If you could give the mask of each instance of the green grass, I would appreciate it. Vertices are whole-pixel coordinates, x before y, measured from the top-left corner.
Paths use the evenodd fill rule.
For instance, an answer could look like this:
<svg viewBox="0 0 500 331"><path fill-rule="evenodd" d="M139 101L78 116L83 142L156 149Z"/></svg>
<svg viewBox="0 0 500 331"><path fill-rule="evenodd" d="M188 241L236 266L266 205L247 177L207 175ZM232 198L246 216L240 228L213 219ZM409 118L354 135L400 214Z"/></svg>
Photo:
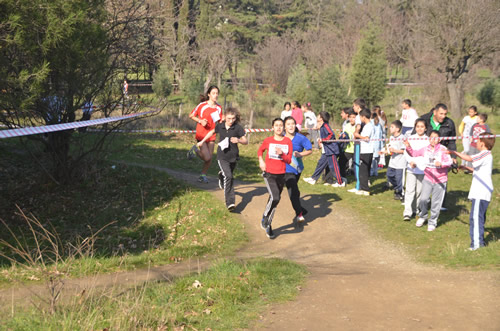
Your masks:
<svg viewBox="0 0 500 331"><path fill-rule="evenodd" d="M394 201L392 192L382 190L385 183L385 169L380 172L378 178L372 180L372 197L362 197L346 192L355 185L351 176L348 189L337 189L327 188L322 185L311 186L302 182L299 184L302 194L337 194L339 201L334 203L369 225L374 232L386 239L398 244L404 244L410 253L422 262L453 267L471 267L484 269L500 268L500 195L498 190L500 186L499 162L500 156L500 143L497 143L493 151L494 159L493 183L496 188L488 210L485 236L489 246L475 252L465 251L469 246L469 217L470 203L467 199L472 177L462 173L449 175L447 203L450 211L441 213L437 231L428 234L425 228L416 228L413 222L402 222L403 206L398 202ZM196 172L201 169L201 160L185 161L185 154L193 143L192 134L151 137L127 135L115 141L128 147L121 149L120 153L115 153L112 157ZM256 154L261 141L270 133L252 134L251 143L247 146L240 146L241 158L236 169L235 178L240 180L261 182ZM315 151L312 156L305 158L305 169L303 177L311 176L320 154ZM499 132L494 116L490 116L489 122L493 127L494 132ZM219 169L213 164L209 172L214 177Z"/></svg>
<svg viewBox="0 0 500 331"><path fill-rule="evenodd" d="M69 276L83 276L175 262L194 256L213 255L220 256L229 254L247 240L242 224L236 216L228 212L224 205L209 193L192 188L162 172L117 164L105 163L99 165L100 170L94 179L68 186L58 186L42 178L30 163L27 155L19 154L14 145L1 144L0 174L3 180L0 189L0 218L5 221L24 247L35 248L34 240L24 219L17 214L16 203L26 214L35 216L46 229L57 235L60 242L58 247L62 260L58 266L48 264L49 271L55 268ZM0 286L9 284L13 280L44 279L44 269L38 266L28 268L12 267L8 260L0 257ZM104 227L89 250L77 256L70 251L70 244L75 245ZM14 244L13 237L1 223L0 239ZM4 245L0 244L0 253L20 259ZM51 247L44 241L40 245L46 250ZM47 258L56 256L47 252Z"/></svg>
<svg viewBox="0 0 500 331"><path fill-rule="evenodd" d="M164 330L168 329L229 330L248 328L265 306L269 304L294 299L307 274L305 267L280 259L260 259L242 263L222 261L212 268L200 274L180 278L171 283L150 283L129 290L117 289L111 294L97 294L87 297L75 297L73 302L60 306L54 315L32 307L16 308L13 316L4 316L0 322L1 328L17 330L34 330L38 329L59 330L120 330L147 329ZM197 287L192 285L201 284Z"/></svg>

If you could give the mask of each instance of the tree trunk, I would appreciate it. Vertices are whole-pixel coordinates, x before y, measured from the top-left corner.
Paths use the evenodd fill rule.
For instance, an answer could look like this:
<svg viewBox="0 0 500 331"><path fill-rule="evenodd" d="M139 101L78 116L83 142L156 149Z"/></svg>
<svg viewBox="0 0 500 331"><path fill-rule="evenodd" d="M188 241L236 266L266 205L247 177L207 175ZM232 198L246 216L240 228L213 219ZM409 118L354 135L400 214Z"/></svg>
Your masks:
<svg viewBox="0 0 500 331"><path fill-rule="evenodd" d="M462 114L462 110L464 98L463 84L463 80L459 79L460 80L454 80L447 82L447 86L450 99L450 113L452 118L458 121Z"/></svg>

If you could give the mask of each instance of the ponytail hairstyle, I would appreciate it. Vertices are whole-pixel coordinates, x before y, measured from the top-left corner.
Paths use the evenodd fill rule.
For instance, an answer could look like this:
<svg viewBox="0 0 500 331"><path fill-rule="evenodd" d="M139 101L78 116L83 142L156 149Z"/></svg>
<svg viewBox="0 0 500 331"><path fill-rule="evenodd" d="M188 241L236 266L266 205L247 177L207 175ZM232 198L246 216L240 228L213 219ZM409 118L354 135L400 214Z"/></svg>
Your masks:
<svg viewBox="0 0 500 331"><path fill-rule="evenodd" d="M200 103L205 102L209 100L209 96L210 92L214 89L216 89L220 92L219 88L217 86L213 85L211 85L208 89L206 93L201 95L200 96Z"/></svg>
<svg viewBox="0 0 500 331"><path fill-rule="evenodd" d="M379 118L376 112L374 111L373 113L372 111L371 118L374 122L375 125L378 125L379 123Z"/></svg>
<svg viewBox="0 0 500 331"><path fill-rule="evenodd" d="M235 116L235 119L234 124L238 124L240 122L241 118L240 119L240 114L237 108L229 107L225 109L225 115L226 115L230 114Z"/></svg>

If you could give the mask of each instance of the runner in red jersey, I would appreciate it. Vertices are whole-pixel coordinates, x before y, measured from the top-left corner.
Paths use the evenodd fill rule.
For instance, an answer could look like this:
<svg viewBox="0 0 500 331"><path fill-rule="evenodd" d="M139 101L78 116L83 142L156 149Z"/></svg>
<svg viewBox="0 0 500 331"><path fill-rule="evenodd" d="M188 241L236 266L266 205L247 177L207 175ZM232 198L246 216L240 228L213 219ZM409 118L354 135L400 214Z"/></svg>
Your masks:
<svg viewBox="0 0 500 331"><path fill-rule="evenodd" d="M266 235L271 239L275 238L271 225L276 208L280 200L281 193L285 184L286 163L291 164L293 149L292 141L283 135L284 123L281 118L275 118L272 123L274 135L265 139L258 150L259 166L263 172L263 177L270 195L261 222L261 227L266 231ZM267 149L265 162L262 155Z"/></svg>
<svg viewBox="0 0 500 331"><path fill-rule="evenodd" d="M191 159L196 153L204 162L199 180L200 182L209 183L206 175L211 163L214 149L216 136L212 136L204 142L202 142L203 138L222 120L222 107L217 102L219 91L218 86L210 86L208 89L206 94L202 96L201 103L193 109L189 116L190 118L198 123L196 127L196 135L195 137L198 142L191 149L188 154L188 159Z"/></svg>

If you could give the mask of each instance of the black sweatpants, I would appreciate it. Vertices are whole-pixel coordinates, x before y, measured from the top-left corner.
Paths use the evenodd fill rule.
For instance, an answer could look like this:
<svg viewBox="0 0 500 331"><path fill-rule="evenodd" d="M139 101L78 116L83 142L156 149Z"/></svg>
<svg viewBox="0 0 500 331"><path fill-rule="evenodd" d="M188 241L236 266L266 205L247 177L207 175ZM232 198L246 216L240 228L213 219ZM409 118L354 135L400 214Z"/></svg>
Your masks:
<svg viewBox="0 0 500 331"><path fill-rule="evenodd" d="M223 186L226 206L230 206L231 204L235 205L234 179L233 174L236 166L236 162L231 162L224 160L217 160L222 173L224 179L223 182Z"/></svg>
<svg viewBox="0 0 500 331"><path fill-rule="evenodd" d="M279 204L281 194L285 184L285 174L272 174L265 171L262 175L264 179L267 188L270 196L269 197L268 202L264 211L263 217L267 220L267 225L271 225L277 205Z"/></svg>
<svg viewBox="0 0 500 331"><path fill-rule="evenodd" d="M294 209L296 216L297 216L304 211L301 205L300 198L300 192L297 184L300 178L301 174L285 173L285 184L287 188L290 200Z"/></svg>
<svg viewBox="0 0 500 331"><path fill-rule="evenodd" d="M360 187L359 190L368 191L369 191L369 188L368 183L370 171L373 155L373 153L368 153L364 154L360 154L359 176Z"/></svg>

